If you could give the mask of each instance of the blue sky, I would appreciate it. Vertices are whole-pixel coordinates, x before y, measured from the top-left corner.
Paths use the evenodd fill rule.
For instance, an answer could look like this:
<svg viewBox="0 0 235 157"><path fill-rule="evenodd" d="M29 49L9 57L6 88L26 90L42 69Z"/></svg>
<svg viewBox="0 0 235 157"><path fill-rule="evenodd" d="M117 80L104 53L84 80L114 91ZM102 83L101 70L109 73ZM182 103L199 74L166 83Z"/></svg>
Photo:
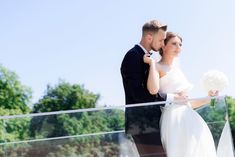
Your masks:
<svg viewBox="0 0 235 157"><path fill-rule="evenodd" d="M200 79L205 72L211 69L216 69L225 73L230 80L230 86L220 93L235 96L235 77L234 73L235 63L235 37L235 24L234 20L235 14L235 1L231 0L194 0L190 1L186 0L177 1L163 0L165 1L148 0L144 1L132 0L127 1L125 0L113 1L103 0L95 1L69 0L65 1L59 0L45 0L37 1L17 0L3 1L0 1L0 64L17 73L22 83L32 88L33 92L33 103L43 96L47 84L56 85L59 79L63 79L71 83L85 84L85 88L95 93L101 94L99 105L105 104L110 105L124 105L124 94L120 72L120 65L123 57L127 51L140 41L142 24L151 19L158 19L164 23L168 24L168 30L179 33L183 38L183 50L180 56L181 65L186 75L194 85L194 90L190 93L191 97L199 97L207 95L200 86Z"/></svg>

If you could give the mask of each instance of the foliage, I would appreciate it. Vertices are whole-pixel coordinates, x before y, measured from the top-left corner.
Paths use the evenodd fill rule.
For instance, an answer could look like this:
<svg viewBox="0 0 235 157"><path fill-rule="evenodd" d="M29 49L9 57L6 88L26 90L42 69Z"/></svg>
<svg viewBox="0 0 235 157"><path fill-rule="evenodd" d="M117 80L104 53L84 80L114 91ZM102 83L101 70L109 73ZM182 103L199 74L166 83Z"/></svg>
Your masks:
<svg viewBox="0 0 235 157"><path fill-rule="evenodd" d="M66 110L71 110L78 109L95 107L95 105L99 97L99 95L94 94L83 88L85 87L76 84L72 85L64 81L60 81L55 87L48 85L47 90L43 98L39 100L39 102L35 104L33 108L33 112L37 113L38 112L48 112ZM36 137L51 137L69 135L82 132L78 132L78 128L84 129L83 123L90 127L89 123L90 119L86 118L86 114L80 113L75 114L71 114L53 115L48 116L34 117L31 122L30 128L31 132L31 136ZM80 120L80 122L77 121Z"/></svg>
<svg viewBox="0 0 235 157"><path fill-rule="evenodd" d="M0 116L7 115L14 115L25 114L30 112L30 108L28 106L31 100L31 97L32 93L29 87L27 87L21 84L17 75L13 72L0 65ZM27 139L29 134L28 133L29 119L27 118L23 119L23 118L19 119L15 118L15 119L0 120L0 143L7 141L15 141Z"/></svg>
<svg viewBox="0 0 235 157"><path fill-rule="evenodd" d="M124 129L124 111L120 110L108 110L106 111L97 111L78 113L61 114L57 115L46 116L40 117L36 117L32 119L30 128L31 132L31 136L35 138L42 138L55 137L73 135L78 135L102 132L120 130Z"/></svg>
<svg viewBox="0 0 235 157"><path fill-rule="evenodd" d="M225 99L220 99L216 100L212 99L212 101L215 101L215 106L208 105L204 106L203 107L198 109L197 111L202 117L206 122L210 129L214 138L216 146L218 144L220 137L221 134L225 123L226 109L226 104L224 100Z"/></svg>
<svg viewBox="0 0 235 157"><path fill-rule="evenodd" d="M38 157L59 157L57 156L64 157L97 157L101 156L106 157L104 156L111 157L117 157L121 155L119 154L126 155L127 155L128 151L129 150L125 150L121 152L120 151L120 145L119 141L115 140L111 141L106 141L106 135L97 135L96 138L100 139L102 139L98 141L94 139L94 136L86 137L81 137L65 139L60 140L42 141L30 143L31 144L24 143L6 146L7 151L6 154L9 157L15 157L19 156L24 157L33 157L31 156ZM120 134L116 134L112 136L117 136L116 140ZM78 140L79 138L83 138L83 140ZM0 154L1 156L1 151Z"/></svg>
<svg viewBox="0 0 235 157"><path fill-rule="evenodd" d="M226 101L228 108L229 120L232 132L234 146L235 144L235 99L230 96L228 96L227 98L226 96Z"/></svg>
<svg viewBox="0 0 235 157"><path fill-rule="evenodd" d="M35 117L31 120L30 131L30 135L34 138L41 138L82 135L118 130L124 130L124 110L113 109L115 110L90 111L86 112L80 112L61 114L46 116ZM38 112L65 110L88 108L95 107L96 102L100 96L92 93L85 89L79 85L71 85L63 81L54 87L49 86L45 95L39 102L35 104L33 111ZM86 156L93 155L97 155L103 151L100 150L103 146L108 147L106 151L110 153L116 151L108 151L109 147L115 148L117 151L117 144L110 144L118 138L113 135L103 137L95 136L91 138L79 138L74 140L76 148L74 145L61 145L55 148L55 150L50 149L50 151L39 152L37 152L39 156L55 156L59 155L70 156L78 156L82 151ZM102 143L102 141L108 141L107 145Z"/></svg>
<svg viewBox="0 0 235 157"><path fill-rule="evenodd" d="M235 99L231 97L227 97L226 100L226 102L228 106L228 110L230 123L231 127L235 129Z"/></svg>
<svg viewBox="0 0 235 157"><path fill-rule="evenodd" d="M235 99L234 99L230 96L228 96L223 99L217 99L214 107L210 106L209 105L198 110L199 113L207 123L210 128L212 133L215 140L216 145L218 144L219 140L221 134L226 120L227 120L226 115L228 113L230 125L232 130L233 140L235 140Z"/></svg>
<svg viewBox="0 0 235 157"><path fill-rule="evenodd" d="M28 113L30 110L28 106L31 100L32 94L31 89L21 84L18 77L14 72L10 71L1 65L0 66L0 107L6 109L16 109L22 111L22 113Z"/></svg>
<svg viewBox="0 0 235 157"><path fill-rule="evenodd" d="M112 109L114 110L107 110L87 112L81 112L44 116L36 116L32 118L17 118L0 120L0 143L33 139L52 137L59 137L69 135L77 136L78 135L84 135L94 133L104 132L124 129L124 110ZM87 156L117 156L118 152L118 146L117 142L119 138L117 135L110 134L105 136L94 136L91 138L77 138L72 140L73 142L69 144L66 144L67 139L61 139L62 143L57 143L56 146L47 145L47 142L25 143L14 145L2 145L0 148L0 157L4 154L11 157L20 156L49 156L82 156L85 154ZM64 81L60 81L56 86L52 86L48 85L44 96L38 102L34 104L32 112L34 113L81 109L86 108L94 108L100 96L87 90L82 85L74 84L73 85ZM28 113L30 112L29 105L31 97L31 92L29 88L22 85L18 79L17 75L14 73L1 66L0 67L0 115L16 115ZM42 151L34 148L40 148L40 143L42 147Z"/></svg>
<svg viewBox="0 0 235 157"><path fill-rule="evenodd" d="M4 142L17 141L25 140L29 139L29 132L28 127L29 129L30 119L28 118L16 118L14 119L8 119L3 121L2 119L1 121L2 123L4 128L1 129L2 132L0 133L4 136L1 136L0 141L0 143Z"/></svg>
<svg viewBox="0 0 235 157"><path fill-rule="evenodd" d="M99 99L99 95L93 93L87 90L82 86L77 84L71 85L71 84L64 81L60 81L55 87L48 85L47 88L46 92L42 99L40 99L38 103L34 104L33 111L34 113L41 112L49 112L53 111L70 110L86 108L91 108L95 107L95 105L98 99Z"/></svg>

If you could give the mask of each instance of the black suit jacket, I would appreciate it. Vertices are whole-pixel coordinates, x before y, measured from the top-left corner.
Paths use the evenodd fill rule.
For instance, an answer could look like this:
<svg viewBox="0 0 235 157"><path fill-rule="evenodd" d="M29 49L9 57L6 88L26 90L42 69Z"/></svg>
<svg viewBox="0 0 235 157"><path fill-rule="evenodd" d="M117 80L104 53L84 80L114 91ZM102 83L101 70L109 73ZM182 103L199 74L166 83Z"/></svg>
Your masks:
<svg viewBox="0 0 235 157"><path fill-rule="evenodd" d="M151 95L147 89L147 81L149 69L149 65L143 62L143 57L145 53L139 45L135 45L134 47L127 52L122 62L121 67L121 73L124 87L126 104L131 104L151 102L158 101L166 101L166 93L159 93L155 95ZM159 105L153 105L155 106L137 107L126 108L126 119L125 128L127 133L134 134L143 134L146 132L159 132L159 122L161 114L160 107Z"/></svg>

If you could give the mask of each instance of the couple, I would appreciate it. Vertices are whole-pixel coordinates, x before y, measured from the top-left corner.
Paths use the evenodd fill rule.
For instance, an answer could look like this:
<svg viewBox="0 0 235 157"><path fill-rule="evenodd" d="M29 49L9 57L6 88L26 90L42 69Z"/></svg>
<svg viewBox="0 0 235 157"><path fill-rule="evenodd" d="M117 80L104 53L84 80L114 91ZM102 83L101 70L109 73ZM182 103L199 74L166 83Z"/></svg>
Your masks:
<svg viewBox="0 0 235 157"><path fill-rule="evenodd" d="M142 28L142 37L140 43L136 45L132 49L128 51L123 60L121 67L121 71L125 93L126 104L144 103L158 101L179 101L174 103L142 107L134 108L126 108L126 133L131 134L133 138L140 156L157 157L164 156L164 150L168 157L216 157L216 152L212 135L207 125L197 112L192 109L196 108L210 101L209 99L204 101L196 101L192 103L187 103L187 92L192 87L178 66L176 66L175 61L181 50L182 42L182 38L176 34L170 32L166 32L167 26L162 24L155 19L144 24ZM150 57L150 50L158 51L161 56L161 60L157 62ZM209 92L208 95L213 96L217 95L218 93ZM161 106L164 106L161 112Z"/></svg>

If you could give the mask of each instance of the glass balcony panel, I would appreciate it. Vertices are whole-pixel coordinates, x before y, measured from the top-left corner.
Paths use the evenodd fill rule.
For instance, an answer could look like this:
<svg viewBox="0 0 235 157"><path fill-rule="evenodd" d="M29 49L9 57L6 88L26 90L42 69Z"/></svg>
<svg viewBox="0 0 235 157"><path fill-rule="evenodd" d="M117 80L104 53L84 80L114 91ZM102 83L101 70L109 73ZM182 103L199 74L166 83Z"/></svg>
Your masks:
<svg viewBox="0 0 235 157"><path fill-rule="evenodd" d="M0 156L7 157L14 157L18 156L25 157L55 157L59 156L63 157L90 157L116 157L137 157L139 156L164 157L165 155L160 143L155 138L160 138L159 121L160 117L155 115L162 112L161 106L166 102L160 102L156 103L136 104L131 105L89 109L85 109L70 111L62 111L50 113L24 115L18 116L4 116L0 117L1 128L0 129ZM228 115L226 102L224 98L217 98L195 110L198 112L208 125L212 133L218 153L222 155L229 150L233 149L233 145L230 127L228 121ZM144 141L139 140L144 136ZM193 103L194 100L189 100Z"/></svg>

